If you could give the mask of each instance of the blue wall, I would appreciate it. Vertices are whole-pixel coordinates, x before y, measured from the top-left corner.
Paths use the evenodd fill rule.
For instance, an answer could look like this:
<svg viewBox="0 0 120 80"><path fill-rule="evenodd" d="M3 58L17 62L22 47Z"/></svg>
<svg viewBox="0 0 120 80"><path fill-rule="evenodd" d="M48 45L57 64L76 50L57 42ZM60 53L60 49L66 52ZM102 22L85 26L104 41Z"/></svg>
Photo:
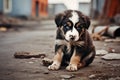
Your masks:
<svg viewBox="0 0 120 80"><path fill-rule="evenodd" d="M0 12L4 11L3 10L3 0L0 0Z"/></svg>
<svg viewBox="0 0 120 80"><path fill-rule="evenodd" d="M20 15L25 16L31 16L32 5L32 1L30 0L12 0L12 11L11 15L14 16L22 16Z"/></svg>
<svg viewBox="0 0 120 80"><path fill-rule="evenodd" d="M80 11L84 14L88 16L90 15L90 3L79 3L79 11Z"/></svg>

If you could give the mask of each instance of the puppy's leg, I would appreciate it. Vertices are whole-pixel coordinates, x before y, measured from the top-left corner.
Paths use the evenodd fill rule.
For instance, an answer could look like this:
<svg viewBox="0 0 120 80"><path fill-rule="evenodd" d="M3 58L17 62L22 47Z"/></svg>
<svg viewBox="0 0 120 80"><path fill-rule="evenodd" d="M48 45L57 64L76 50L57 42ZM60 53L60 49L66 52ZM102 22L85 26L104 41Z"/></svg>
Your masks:
<svg viewBox="0 0 120 80"><path fill-rule="evenodd" d="M48 66L48 69L51 70L58 70L60 67L62 61L63 53L61 49L59 49L56 53L56 55L54 56L52 65Z"/></svg>
<svg viewBox="0 0 120 80"><path fill-rule="evenodd" d="M70 71L74 71L78 70L78 65L80 62L80 56L76 55L76 50L74 50L74 52L70 60L70 62L68 66L67 65L66 70Z"/></svg>
<svg viewBox="0 0 120 80"><path fill-rule="evenodd" d="M88 55L79 63L78 68L81 68L87 66L91 63L92 63L95 57L95 53L96 55L95 50L93 50L88 54L90 55Z"/></svg>

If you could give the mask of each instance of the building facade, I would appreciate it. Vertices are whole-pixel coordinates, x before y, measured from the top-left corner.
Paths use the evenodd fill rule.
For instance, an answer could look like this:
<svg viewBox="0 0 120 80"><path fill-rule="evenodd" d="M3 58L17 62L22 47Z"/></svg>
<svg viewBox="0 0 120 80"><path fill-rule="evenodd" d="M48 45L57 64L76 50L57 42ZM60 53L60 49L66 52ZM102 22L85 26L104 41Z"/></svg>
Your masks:
<svg viewBox="0 0 120 80"><path fill-rule="evenodd" d="M48 11L47 13L47 7L48 1L46 0L0 0L0 12L7 15L14 16L27 16L38 17L42 17L47 16Z"/></svg>

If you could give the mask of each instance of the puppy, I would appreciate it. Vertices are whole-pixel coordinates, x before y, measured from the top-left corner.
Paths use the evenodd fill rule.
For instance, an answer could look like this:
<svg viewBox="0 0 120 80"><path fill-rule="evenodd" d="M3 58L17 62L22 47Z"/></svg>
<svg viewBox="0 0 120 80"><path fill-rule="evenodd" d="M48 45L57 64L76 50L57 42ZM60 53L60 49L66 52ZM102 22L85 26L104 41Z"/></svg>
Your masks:
<svg viewBox="0 0 120 80"><path fill-rule="evenodd" d="M71 71L75 71L82 67L88 66L89 64L93 62L95 55L95 48L93 44L90 36L87 30L89 28L90 22L89 18L81 13L80 11L74 10L68 10L64 12L57 15L56 14L55 21L55 22L57 26L56 45L55 43L55 55L53 59L53 63L49 66L48 67L49 70L58 70L62 64L67 64L66 70Z"/></svg>

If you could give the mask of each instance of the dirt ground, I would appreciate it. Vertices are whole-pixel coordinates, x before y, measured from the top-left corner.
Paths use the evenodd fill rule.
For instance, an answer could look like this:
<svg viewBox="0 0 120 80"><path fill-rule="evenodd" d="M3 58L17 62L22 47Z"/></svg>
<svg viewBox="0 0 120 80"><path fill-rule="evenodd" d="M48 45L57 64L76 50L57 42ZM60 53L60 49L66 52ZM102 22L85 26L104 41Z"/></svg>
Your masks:
<svg viewBox="0 0 120 80"><path fill-rule="evenodd" d="M15 52L20 51L26 51L30 52L46 54L48 58L52 58L54 54L54 49L55 33L56 35L55 29L56 31L55 25L53 21L44 21L46 22L41 22L41 25L39 24L35 26L29 26L25 28L23 28L23 27L16 31L14 31L0 32L0 80L120 80L120 60L114 60L108 61L101 59L101 56L96 56L94 62L89 66L81 69L75 72L69 72L62 68L60 70L56 71L50 71L46 68L48 67L43 66L40 58L21 59L17 59L13 56ZM94 41L94 43L96 47L96 49L103 49L107 50L110 48L114 48L116 52L120 53L120 43L108 43L101 41ZM67 76L74 75L70 78L64 79L60 76L63 75L69 75ZM31 25L30 21L28 24Z"/></svg>

